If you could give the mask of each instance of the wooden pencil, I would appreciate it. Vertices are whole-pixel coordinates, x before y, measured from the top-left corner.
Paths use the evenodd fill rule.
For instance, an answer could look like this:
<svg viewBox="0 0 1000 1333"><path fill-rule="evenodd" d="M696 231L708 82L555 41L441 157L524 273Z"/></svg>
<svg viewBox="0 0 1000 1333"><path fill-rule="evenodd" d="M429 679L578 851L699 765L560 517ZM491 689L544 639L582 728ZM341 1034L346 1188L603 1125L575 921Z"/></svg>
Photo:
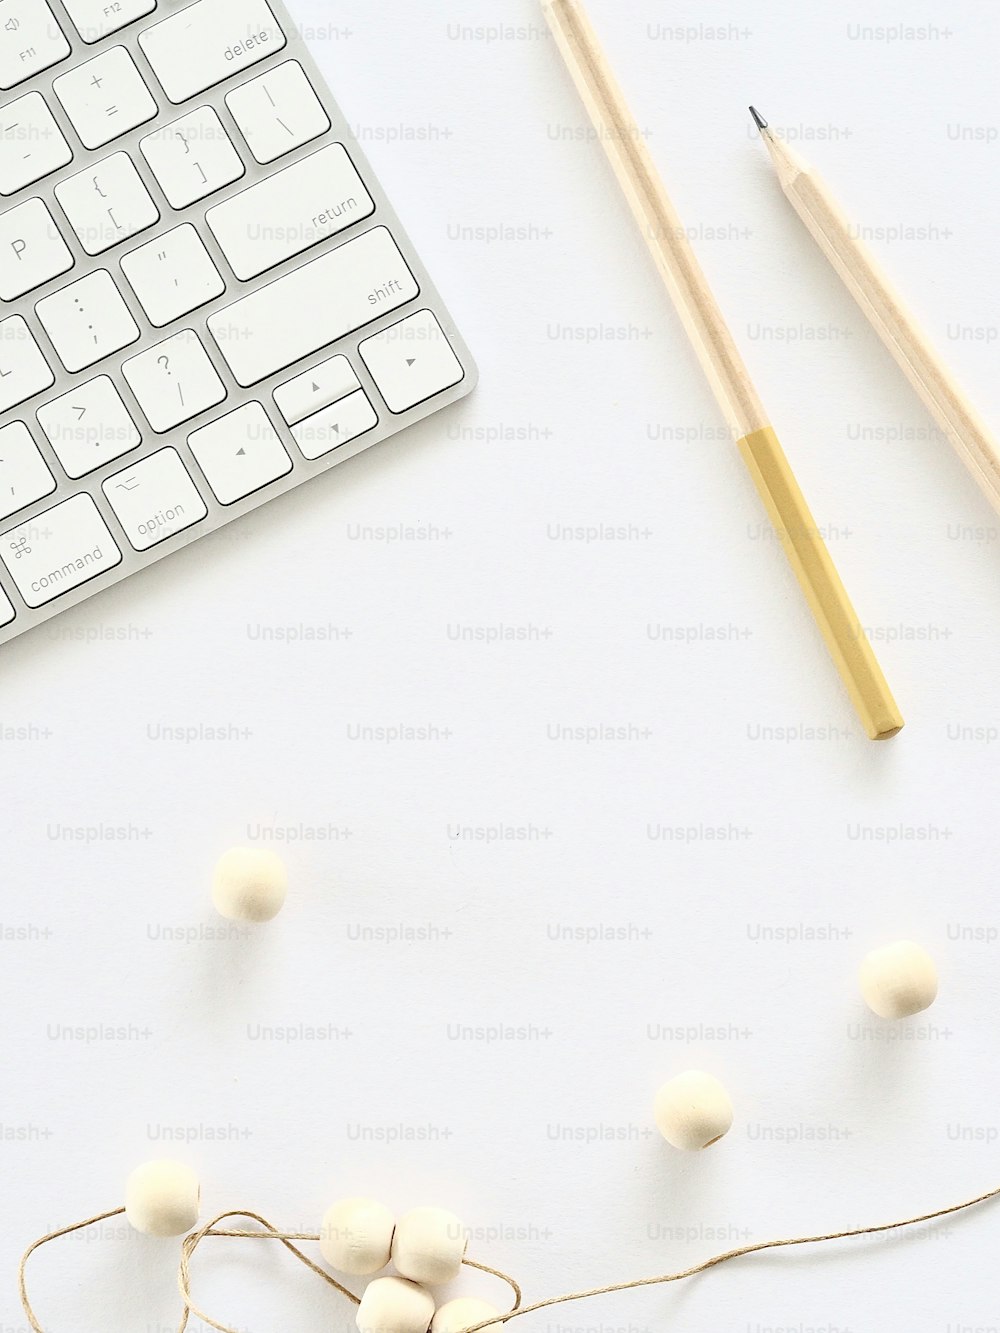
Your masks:
<svg viewBox="0 0 1000 1333"><path fill-rule="evenodd" d="M906 307L816 171L772 132L760 113L750 108L771 158L784 193L861 308L944 433L995 508L1000 512L1000 456L996 441Z"/></svg>
<svg viewBox="0 0 1000 1333"><path fill-rule="evenodd" d="M774 431L654 163L579 0L541 0L548 23L654 259L719 402L805 596L870 738L881 740L896 735L905 723Z"/></svg>

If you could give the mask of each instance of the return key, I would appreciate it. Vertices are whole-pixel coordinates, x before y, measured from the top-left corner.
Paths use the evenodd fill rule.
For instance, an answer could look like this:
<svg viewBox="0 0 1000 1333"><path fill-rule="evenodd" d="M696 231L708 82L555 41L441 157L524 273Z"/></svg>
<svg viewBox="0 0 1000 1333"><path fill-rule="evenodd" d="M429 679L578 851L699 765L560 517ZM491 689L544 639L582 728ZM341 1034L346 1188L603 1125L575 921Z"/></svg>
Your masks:
<svg viewBox="0 0 1000 1333"><path fill-rule="evenodd" d="M372 215L376 208L343 146L335 143L207 211L206 220L238 279L247 281Z"/></svg>

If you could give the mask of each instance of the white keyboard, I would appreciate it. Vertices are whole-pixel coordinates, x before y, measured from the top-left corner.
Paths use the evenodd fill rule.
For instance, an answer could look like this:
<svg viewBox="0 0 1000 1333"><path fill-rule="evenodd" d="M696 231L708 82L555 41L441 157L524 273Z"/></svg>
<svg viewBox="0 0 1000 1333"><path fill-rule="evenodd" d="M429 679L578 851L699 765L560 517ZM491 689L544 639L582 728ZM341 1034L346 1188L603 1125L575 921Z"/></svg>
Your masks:
<svg viewBox="0 0 1000 1333"><path fill-rule="evenodd" d="M467 394L477 378L468 350L279 0L0 0L0 644Z"/></svg>

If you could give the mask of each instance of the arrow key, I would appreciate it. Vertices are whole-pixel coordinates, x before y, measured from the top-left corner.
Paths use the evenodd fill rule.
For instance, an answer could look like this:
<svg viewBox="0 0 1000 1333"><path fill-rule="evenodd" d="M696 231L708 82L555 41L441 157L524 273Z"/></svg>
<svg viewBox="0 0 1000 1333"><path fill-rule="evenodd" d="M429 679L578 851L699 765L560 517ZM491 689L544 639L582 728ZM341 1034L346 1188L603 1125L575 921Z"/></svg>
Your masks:
<svg viewBox="0 0 1000 1333"><path fill-rule="evenodd" d="M400 414L463 381L465 373L437 319L430 310L422 310L361 343L360 354L392 414Z"/></svg>
<svg viewBox="0 0 1000 1333"><path fill-rule="evenodd" d="M363 390L359 390L335 404L297 424L292 427L292 433L300 450L307 459L315 460L356 438L371 431L378 423L377 415Z"/></svg>
<svg viewBox="0 0 1000 1333"><path fill-rule="evenodd" d="M274 399L287 424L294 425L360 389L361 385L346 356L337 355L274 390Z"/></svg>
<svg viewBox="0 0 1000 1333"><path fill-rule="evenodd" d="M194 456L220 503L230 505L291 473L293 465L260 402L251 402L191 434L188 442Z"/></svg>

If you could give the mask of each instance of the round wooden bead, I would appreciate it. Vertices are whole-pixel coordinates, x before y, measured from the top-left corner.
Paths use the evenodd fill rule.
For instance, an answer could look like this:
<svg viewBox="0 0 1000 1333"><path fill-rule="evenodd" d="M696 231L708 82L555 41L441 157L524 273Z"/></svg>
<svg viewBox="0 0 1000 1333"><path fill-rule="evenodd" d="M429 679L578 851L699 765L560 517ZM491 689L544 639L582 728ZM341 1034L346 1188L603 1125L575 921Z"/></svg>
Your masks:
<svg viewBox="0 0 1000 1333"><path fill-rule="evenodd" d="M348 1198L332 1205L325 1214L320 1233L320 1250L327 1263L337 1271L356 1276L369 1276L386 1267L390 1260L395 1218L388 1208L373 1200L362 1198Z"/></svg>
<svg viewBox="0 0 1000 1333"><path fill-rule="evenodd" d="M400 1273L406 1278L432 1286L444 1284L455 1279L460 1273L467 1246L467 1239L460 1221L454 1214L442 1209L425 1207L412 1210L403 1216L397 1224L392 1247L392 1259Z"/></svg>
<svg viewBox="0 0 1000 1333"><path fill-rule="evenodd" d="M871 952L862 962L860 972L860 986L864 1000L878 1016L888 1019L900 1019L920 1013L933 1003L938 993L938 974L933 960L923 948L911 941L900 941Z"/></svg>
<svg viewBox="0 0 1000 1333"><path fill-rule="evenodd" d="M287 874L283 863L277 855L267 850L247 848L233 848L221 857L215 868L212 890L213 902L219 913L229 920L259 923L270 921L278 914L284 904L287 893Z"/></svg>
<svg viewBox="0 0 1000 1333"><path fill-rule="evenodd" d="M399 1277L377 1278L369 1284L362 1297L356 1318L356 1323L360 1333L427 1333L435 1311L435 1302L431 1294L415 1283Z"/></svg>
<svg viewBox="0 0 1000 1333"><path fill-rule="evenodd" d="M725 1087L712 1075L699 1071L686 1071L661 1086L656 1098L655 1115L658 1128L668 1143L681 1150L698 1151L710 1146L726 1135L733 1124L733 1108Z"/></svg>
<svg viewBox="0 0 1000 1333"><path fill-rule="evenodd" d="M192 1230L197 1223L200 1209L200 1182L194 1171L185 1164L168 1160L157 1160L142 1164L133 1171L127 1181L125 1196L126 1217L135 1229L145 1234L160 1237L179 1236Z"/></svg>
<svg viewBox="0 0 1000 1333"><path fill-rule="evenodd" d="M440 1307L434 1317L431 1327L431 1333L462 1333L481 1324L486 1320L498 1316L499 1312L487 1302L476 1298L458 1298ZM496 1323L483 1328L480 1333L502 1333L503 1323Z"/></svg>

